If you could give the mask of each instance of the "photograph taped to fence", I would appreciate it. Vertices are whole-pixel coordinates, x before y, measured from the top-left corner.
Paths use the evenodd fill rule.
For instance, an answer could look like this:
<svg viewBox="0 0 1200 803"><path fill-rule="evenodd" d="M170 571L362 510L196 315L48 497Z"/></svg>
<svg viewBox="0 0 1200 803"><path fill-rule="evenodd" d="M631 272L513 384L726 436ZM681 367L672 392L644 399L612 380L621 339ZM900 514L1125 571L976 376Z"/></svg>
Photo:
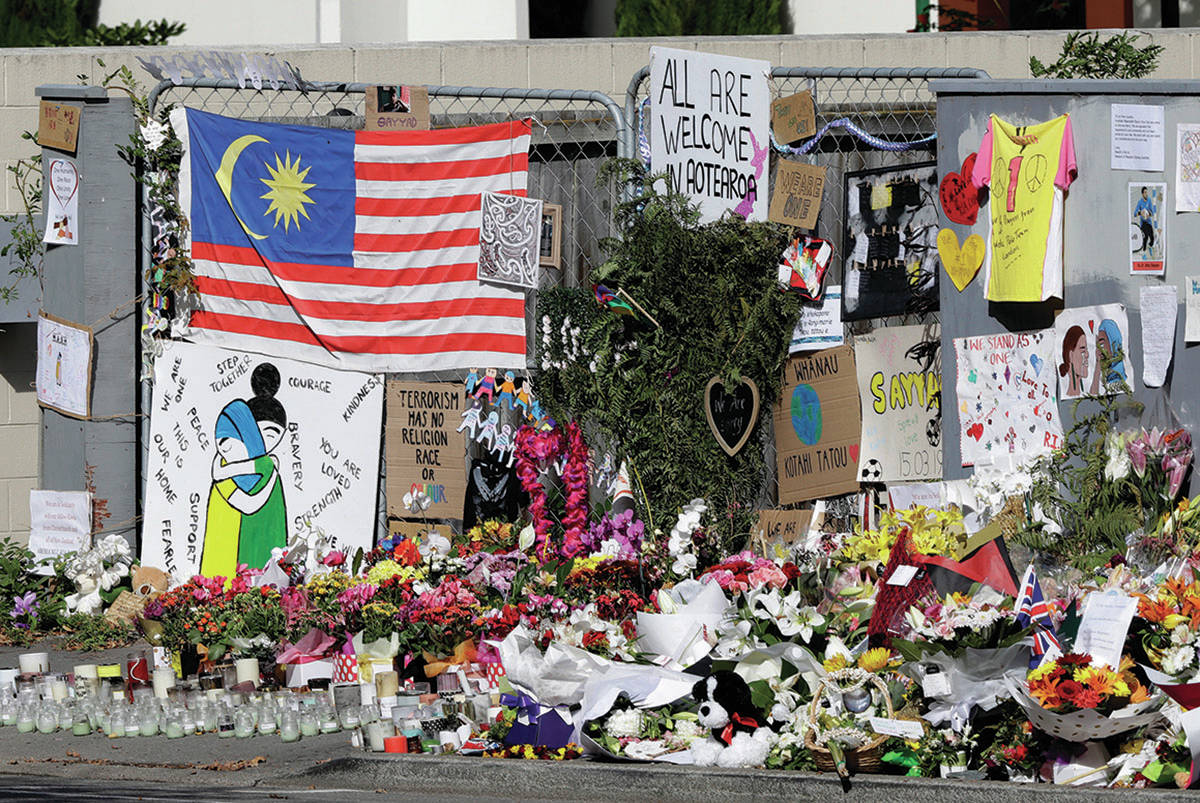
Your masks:
<svg viewBox="0 0 1200 803"><path fill-rule="evenodd" d="M929 312L938 309L938 257L936 244L939 226L937 205L938 191L936 163L927 162L898 168L875 169L845 173L843 250L845 270L843 284L843 310L846 321L918 312Z"/></svg>

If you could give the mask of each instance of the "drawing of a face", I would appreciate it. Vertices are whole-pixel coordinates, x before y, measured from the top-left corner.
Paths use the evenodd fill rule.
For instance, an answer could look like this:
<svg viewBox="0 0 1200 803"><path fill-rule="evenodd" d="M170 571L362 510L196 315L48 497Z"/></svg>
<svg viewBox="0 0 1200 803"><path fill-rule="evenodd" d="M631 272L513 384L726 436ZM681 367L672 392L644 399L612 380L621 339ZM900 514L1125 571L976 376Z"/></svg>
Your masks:
<svg viewBox="0 0 1200 803"><path fill-rule="evenodd" d="M216 448L226 463L230 463L248 459L248 451L245 443L239 438L230 436L219 438L216 442Z"/></svg>
<svg viewBox="0 0 1200 803"><path fill-rule="evenodd" d="M1089 370L1089 353L1085 337L1080 337L1073 348L1070 353L1070 361L1072 372L1077 376L1081 378L1088 376Z"/></svg>
<svg viewBox="0 0 1200 803"><path fill-rule="evenodd" d="M281 424L273 421L259 421L258 425L265 447L266 453L272 453L280 443L284 435L285 429Z"/></svg>

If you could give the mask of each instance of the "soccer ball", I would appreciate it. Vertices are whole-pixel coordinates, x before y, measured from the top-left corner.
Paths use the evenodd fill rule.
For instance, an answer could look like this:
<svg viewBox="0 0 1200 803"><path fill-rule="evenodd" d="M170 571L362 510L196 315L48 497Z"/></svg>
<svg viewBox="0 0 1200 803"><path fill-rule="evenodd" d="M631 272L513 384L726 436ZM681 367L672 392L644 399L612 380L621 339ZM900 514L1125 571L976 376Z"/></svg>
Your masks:
<svg viewBox="0 0 1200 803"><path fill-rule="evenodd" d="M936 448L939 445L941 432L940 429L940 421L936 418L931 418L927 423L926 430L926 434L929 445Z"/></svg>
<svg viewBox="0 0 1200 803"><path fill-rule="evenodd" d="M882 476L882 466L879 461L870 458L860 472L860 478L862 482L869 483L878 482Z"/></svg>

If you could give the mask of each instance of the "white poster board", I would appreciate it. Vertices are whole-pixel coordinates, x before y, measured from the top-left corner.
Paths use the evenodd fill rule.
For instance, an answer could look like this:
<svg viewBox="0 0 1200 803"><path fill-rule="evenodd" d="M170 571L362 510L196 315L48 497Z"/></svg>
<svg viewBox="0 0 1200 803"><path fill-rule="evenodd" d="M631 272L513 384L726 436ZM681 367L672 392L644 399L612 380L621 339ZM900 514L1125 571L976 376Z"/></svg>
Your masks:
<svg viewBox="0 0 1200 803"><path fill-rule="evenodd" d="M30 510L30 524L29 549L34 553L35 563L69 553L91 548L92 498L90 493L81 491L57 491L31 490L29 502Z"/></svg>
<svg viewBox="0 0 1200 803"><path fill-rule="evenodd" d="M668 174L672 187L700 204L701 222L711 222L731 209L750 221L766 221L769 201L768 182L769 131L770 117L769 62L660 47L650 47L650 127L651 172Z"/></svg>
<svg viewBox="0 0 1200 803"><path fill-rule="evenodd" d="M338 549L372 548L374 539L382 420L383 382L381 375L328 369L289 360L168 340L155 364L141 562L167 570L178 582L196 574L229 576L239 561L261 569L264 553L312 527L322 529Z"/></svg>
<svg viewBox="0 0 1200 803"><path fill-rule="evenodd" d="M941 336L939 324L925 326L885 327L855 338L854 346L861 408L862 428L859 461L859 480L865 483L940 480L942 476L941 422L941 356L928 365L914 357L914 347L925 342L937 342Z"/></svg>
<svg viewBox="0 0 1200 803"><path fill-rule="evenodd" d="M79 174L74 160L66 157L56 157L48 161L49 179L46 183L46 222L43 242L56 245L76 245L79 241L79 218L78 214L79 192Z"/></svg>
<svg viewBox="0 0 1200 803"><path fill-rule="evenodd" d="M90 397L92 342L92 329L73 324L42 311L38 320L38 356L36 378L37 396L39 404L72 417L85 418L90 416Z"/></svg>

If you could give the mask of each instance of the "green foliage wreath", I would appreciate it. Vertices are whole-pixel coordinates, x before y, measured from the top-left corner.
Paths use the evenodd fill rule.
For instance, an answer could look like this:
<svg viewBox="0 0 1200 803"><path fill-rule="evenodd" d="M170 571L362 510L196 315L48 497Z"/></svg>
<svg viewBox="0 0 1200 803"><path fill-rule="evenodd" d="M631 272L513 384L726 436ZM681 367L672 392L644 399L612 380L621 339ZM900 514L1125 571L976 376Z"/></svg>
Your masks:
<svg viewBox="0 0 1200 803"><path fill-rule="evenodd" d="M635 162L613 162L606 171L635 188L633 197L616 208L616 223L623 236L604 243L610 260L591 273L590 281L623 290L661 325L660 329L641 315L623 315L596 303L591 288L558 288L541 293L538 302L538 397L555 419L582 421L592 444L606 443L630 464L635 497L656 526L669 528L678 509L692 498L704 497L723 524L718 535L732 544L747 535L755 506L763 504L765 481L769 476L764 445L770 443L770 428L764 423L777 396L790 335L800 307L797 295L780 290L775 269L790 238L789 228L730 217L697 226L698 212L679 194L654 190L667 182L649 180ZM737 456L727 457L710 432L703 407L704 388L711 377L720 375L730 388L742 375L753 379L761 393L758 429Z"/></svg>

